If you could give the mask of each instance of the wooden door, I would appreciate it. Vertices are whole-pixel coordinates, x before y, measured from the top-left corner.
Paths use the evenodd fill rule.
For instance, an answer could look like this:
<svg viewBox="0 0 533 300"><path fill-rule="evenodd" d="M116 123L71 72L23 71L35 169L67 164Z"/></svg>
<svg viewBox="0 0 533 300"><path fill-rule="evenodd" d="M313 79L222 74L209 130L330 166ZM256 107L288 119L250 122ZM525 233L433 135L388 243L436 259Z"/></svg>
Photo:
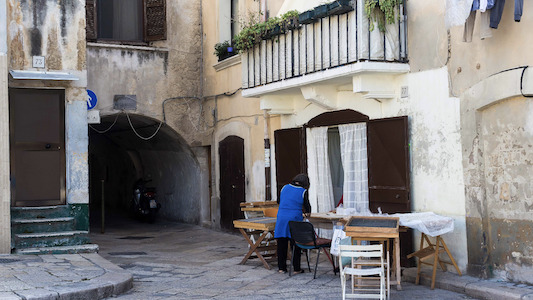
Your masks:
<svg viewBox="0 0 533 300"><path fill-rule="evenodd" d="M65 143L64 139L65 123L64 119L65 97L63 90L10 89L9 94L10 120L10 130L11 184L12 188L11 199L12 206L36 206L59 205L65 203Z"/></svg>
<svg viewBox="0 0 533 300"><path fill-rule="evenodd" d="M276 163L276 173L277 195L279 200L280 192L283 186L291 182L292 178L300 173L307 173L307 152L305 134L305 128L291 128L289 129L281 129L274 132Z"/></svg>
<svg viewBox="0 0 533 300"><path fill-rule="evenodd" d="M405 116L392 118L370 120L367 124L368 162L368 166L369 204L371 211L376 212L379 206L384 213L411 212L410 197L410 185L409 180L410 174L407 124L408 118Z"/></svg>
<svg viewBox="0 0 533 300"><path fill-rule="evenodd" d="M392 213L411 212L410 193L410 177L409 154L408 131L408 119L406 115L402 117L369 120L367 124L367 134L369 202L369 207L372 212L378 212L378 207L380 207L383 213ZM401 253L401 265L404 267L409 267L414 265L414 259L407 260L406 255L413 251L412 229L407 230L409 231L400 233Z"/></svg>
<svg viewBox="0 0 533 300"><path fill-rule="evenodd" d="M244 156L244 140L236 136L229 136L219 143L220 178L220 203L221 221L220 219L221 228L229 230L233 230L233 220L244 218L244 214L241 212L240 203L245 201L245 179Z"/></svg>

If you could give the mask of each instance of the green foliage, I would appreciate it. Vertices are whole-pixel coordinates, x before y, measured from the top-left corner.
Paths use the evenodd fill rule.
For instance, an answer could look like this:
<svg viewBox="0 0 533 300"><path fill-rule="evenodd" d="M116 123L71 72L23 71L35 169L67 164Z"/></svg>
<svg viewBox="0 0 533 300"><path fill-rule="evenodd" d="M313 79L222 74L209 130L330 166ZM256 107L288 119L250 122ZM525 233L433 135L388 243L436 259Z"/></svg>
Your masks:
<svg viewBox="0 0 533 300"><path fill-rule="evenodd" d="M236 54L235 51L228 52L228 48L232 47L229 41L225 41L220 43L215 44L214 49L215 49L214 54L218 57L218 61L221 61L232 56Z"/></svg>
<svg viewBox="0 0 533 300"><path fill-rule="evenodd" d="M394 24L399 17L400 16L396 17L396 10L401 3L402 5L402 0L365 0L365 12L370 21L369 28L370 31L373 31L374 27L374 22L377 21L378 23L378 27L381 32L385 32L386 24Z"/></svg>
<svg viewBox="0 0 533 300"><path fill-rule="evenodd" d="M215 55L220 58L221 57L222 57L228 54L227 48L231 46L228 40L223 42L215 44L214 48L215 50L214 55Z"/></svg>
<svg viewBox="0 0 533 300"><path fill-rule="evenodd" d="M278 25L282 32L289 30L297 26L297 21L299 13L295 10L286 12L283 16L270 18L265 22L259 22L259 18L252 14L245 22L245 26L241 30L234 38L234 46L237 51L245 51L252 48L256 45L260 43L262 39L270 38L269 35Z"/></svg>
<svg viewBox="0 0 533 300"><path fill-rule="evenodd" d="M281 16L282 21L283 20L286 20L292 18L298 18L299 14L300 13L296 10L290 10L292 11L288 11Z"/></svg>

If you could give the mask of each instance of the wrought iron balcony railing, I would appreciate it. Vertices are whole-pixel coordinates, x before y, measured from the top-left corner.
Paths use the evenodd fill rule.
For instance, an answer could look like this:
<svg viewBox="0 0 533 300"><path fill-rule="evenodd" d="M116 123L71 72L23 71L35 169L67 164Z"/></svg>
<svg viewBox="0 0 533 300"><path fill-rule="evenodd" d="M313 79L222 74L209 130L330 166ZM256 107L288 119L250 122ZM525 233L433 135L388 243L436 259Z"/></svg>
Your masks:
<svg viewBox="0 0 533 300"><path fill-rule="evenodd" d="M315 23L301 25L294 29L268 40L264 40L249 50L242 53L242 87L246 89L297 77L364 61L407 63L407 36L406 15L403 5L397 6L396 22L392 24L387 24L384 31L379 29L377 23L369 20L364 10L364 0L353 0L354 10L343 14L328 16L318 19ZM370 31L372 22L374 29Z"/></svg>

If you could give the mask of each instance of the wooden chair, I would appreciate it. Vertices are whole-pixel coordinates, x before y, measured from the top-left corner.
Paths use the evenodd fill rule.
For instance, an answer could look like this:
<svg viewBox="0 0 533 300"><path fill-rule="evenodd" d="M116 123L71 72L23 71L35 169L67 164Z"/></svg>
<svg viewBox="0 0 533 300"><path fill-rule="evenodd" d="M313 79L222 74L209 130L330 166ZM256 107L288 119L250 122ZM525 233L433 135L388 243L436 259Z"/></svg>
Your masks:
<svg viewBox="0 0 533 300"><path fill-rule="evenodd" d="M444 272L447 269L445 264L453 265L460 276L463 276L457 265L447 246L444 241L440 235L436 237L435 243L432 243L428 236L422 232L421 238L420 245L420 250L417 251L408 255L407 258L416 257L419 259L417 270L417 274L415 284L420 284L421 269L421 265L423 264L432 266L431 289L434 289L435 285L436 272L438 263ZM440 254L444 252L447 254L451 262L441 260ZM430 257L433 256L432 262L426 262L422 260ZM427 246L424 246L425 242L427 242Z"/></svg>
<svg viewBox="0 0 533 300"><path fill-rule="evenodd" d="M387 287L388 283L387 276L388 263L384 260L384 253L382 244L376 245L339 245L339 257L340 273L342 288L342 299L351 298L365 298L386 299L388 296ZM346 294L347 276L351 276L351 294ZM343 262L343 258L350 258L351 261L348 266L342 266ZM380 281L376 285L376 280Z"/></svg>
<svg viewBox="0 0 533 300"><path fill-rule="evenodd" d="M274 207L276 208L267 208L263 209L263 213L265 217L277 217L278 209L278 207Z"/></svg>

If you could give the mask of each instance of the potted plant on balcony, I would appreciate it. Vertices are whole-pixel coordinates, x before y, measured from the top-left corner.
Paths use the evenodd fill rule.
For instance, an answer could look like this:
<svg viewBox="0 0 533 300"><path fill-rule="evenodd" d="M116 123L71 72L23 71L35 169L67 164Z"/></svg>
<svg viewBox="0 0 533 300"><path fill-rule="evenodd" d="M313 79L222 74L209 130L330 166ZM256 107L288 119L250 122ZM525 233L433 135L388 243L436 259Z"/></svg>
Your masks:
<svg viewBox="0 0 533 300"><path fill-rule="evenodd" d="M286 31L295 29L299 27L299 14L297 10L292 10L287 12L281 16L282 22L282 26L285 30Z"/></svg>
<svg viewBox="0 0 533 300"><path fill-rule="evenodd" d="M264 26L263 31L264 29L264 33L262 36L263 39L270 39L284 32L284 28L281 27L281 23L282 23L281 19L278 17L272 17L274 18L269 18L266 22L262 23L260 23L260 26Z"/></svg>
<svg viewBox="0 0 533 300"><path fill-rule="evenodd" d="M328 12L328 4L323 4L314 8L315 16L315 18L320 19L318 18L322 18L326 16L327 16Z"/></svg>
<svg viewBox="0 0 533 300"><path fill-rule="evenodd" d="M346 13L353 10L354 9L352 5L351 0L337 0L333 2L328 4L328 14L331 15L338 15Z"/></svg>
<svg viewBox="0 0 533 300"><path fill-rule="evenodd" d="M299 15L298 19L300 24L310 24L316 21L315 14L314 10L310 10L299 14Z"/></svg>
<svg viewBox="0 0 533 300"><path fill-rule="evenodd" d="M218 57L218 61L221 61L232 56L236 54L233 50L233 48L228 40L214 45L215 50L214 54Z"/></svg>
<svg viewBox="0 0 533 300"><path fill-rule="evenodd" d="M393 24L397 21L396 14L396 10L402 2L402 0L365 0L365 12L370 21L369 29L371 32L374 28L374 22L377 21L379 30L385 33L385 26L388 24Z"/></svg>

